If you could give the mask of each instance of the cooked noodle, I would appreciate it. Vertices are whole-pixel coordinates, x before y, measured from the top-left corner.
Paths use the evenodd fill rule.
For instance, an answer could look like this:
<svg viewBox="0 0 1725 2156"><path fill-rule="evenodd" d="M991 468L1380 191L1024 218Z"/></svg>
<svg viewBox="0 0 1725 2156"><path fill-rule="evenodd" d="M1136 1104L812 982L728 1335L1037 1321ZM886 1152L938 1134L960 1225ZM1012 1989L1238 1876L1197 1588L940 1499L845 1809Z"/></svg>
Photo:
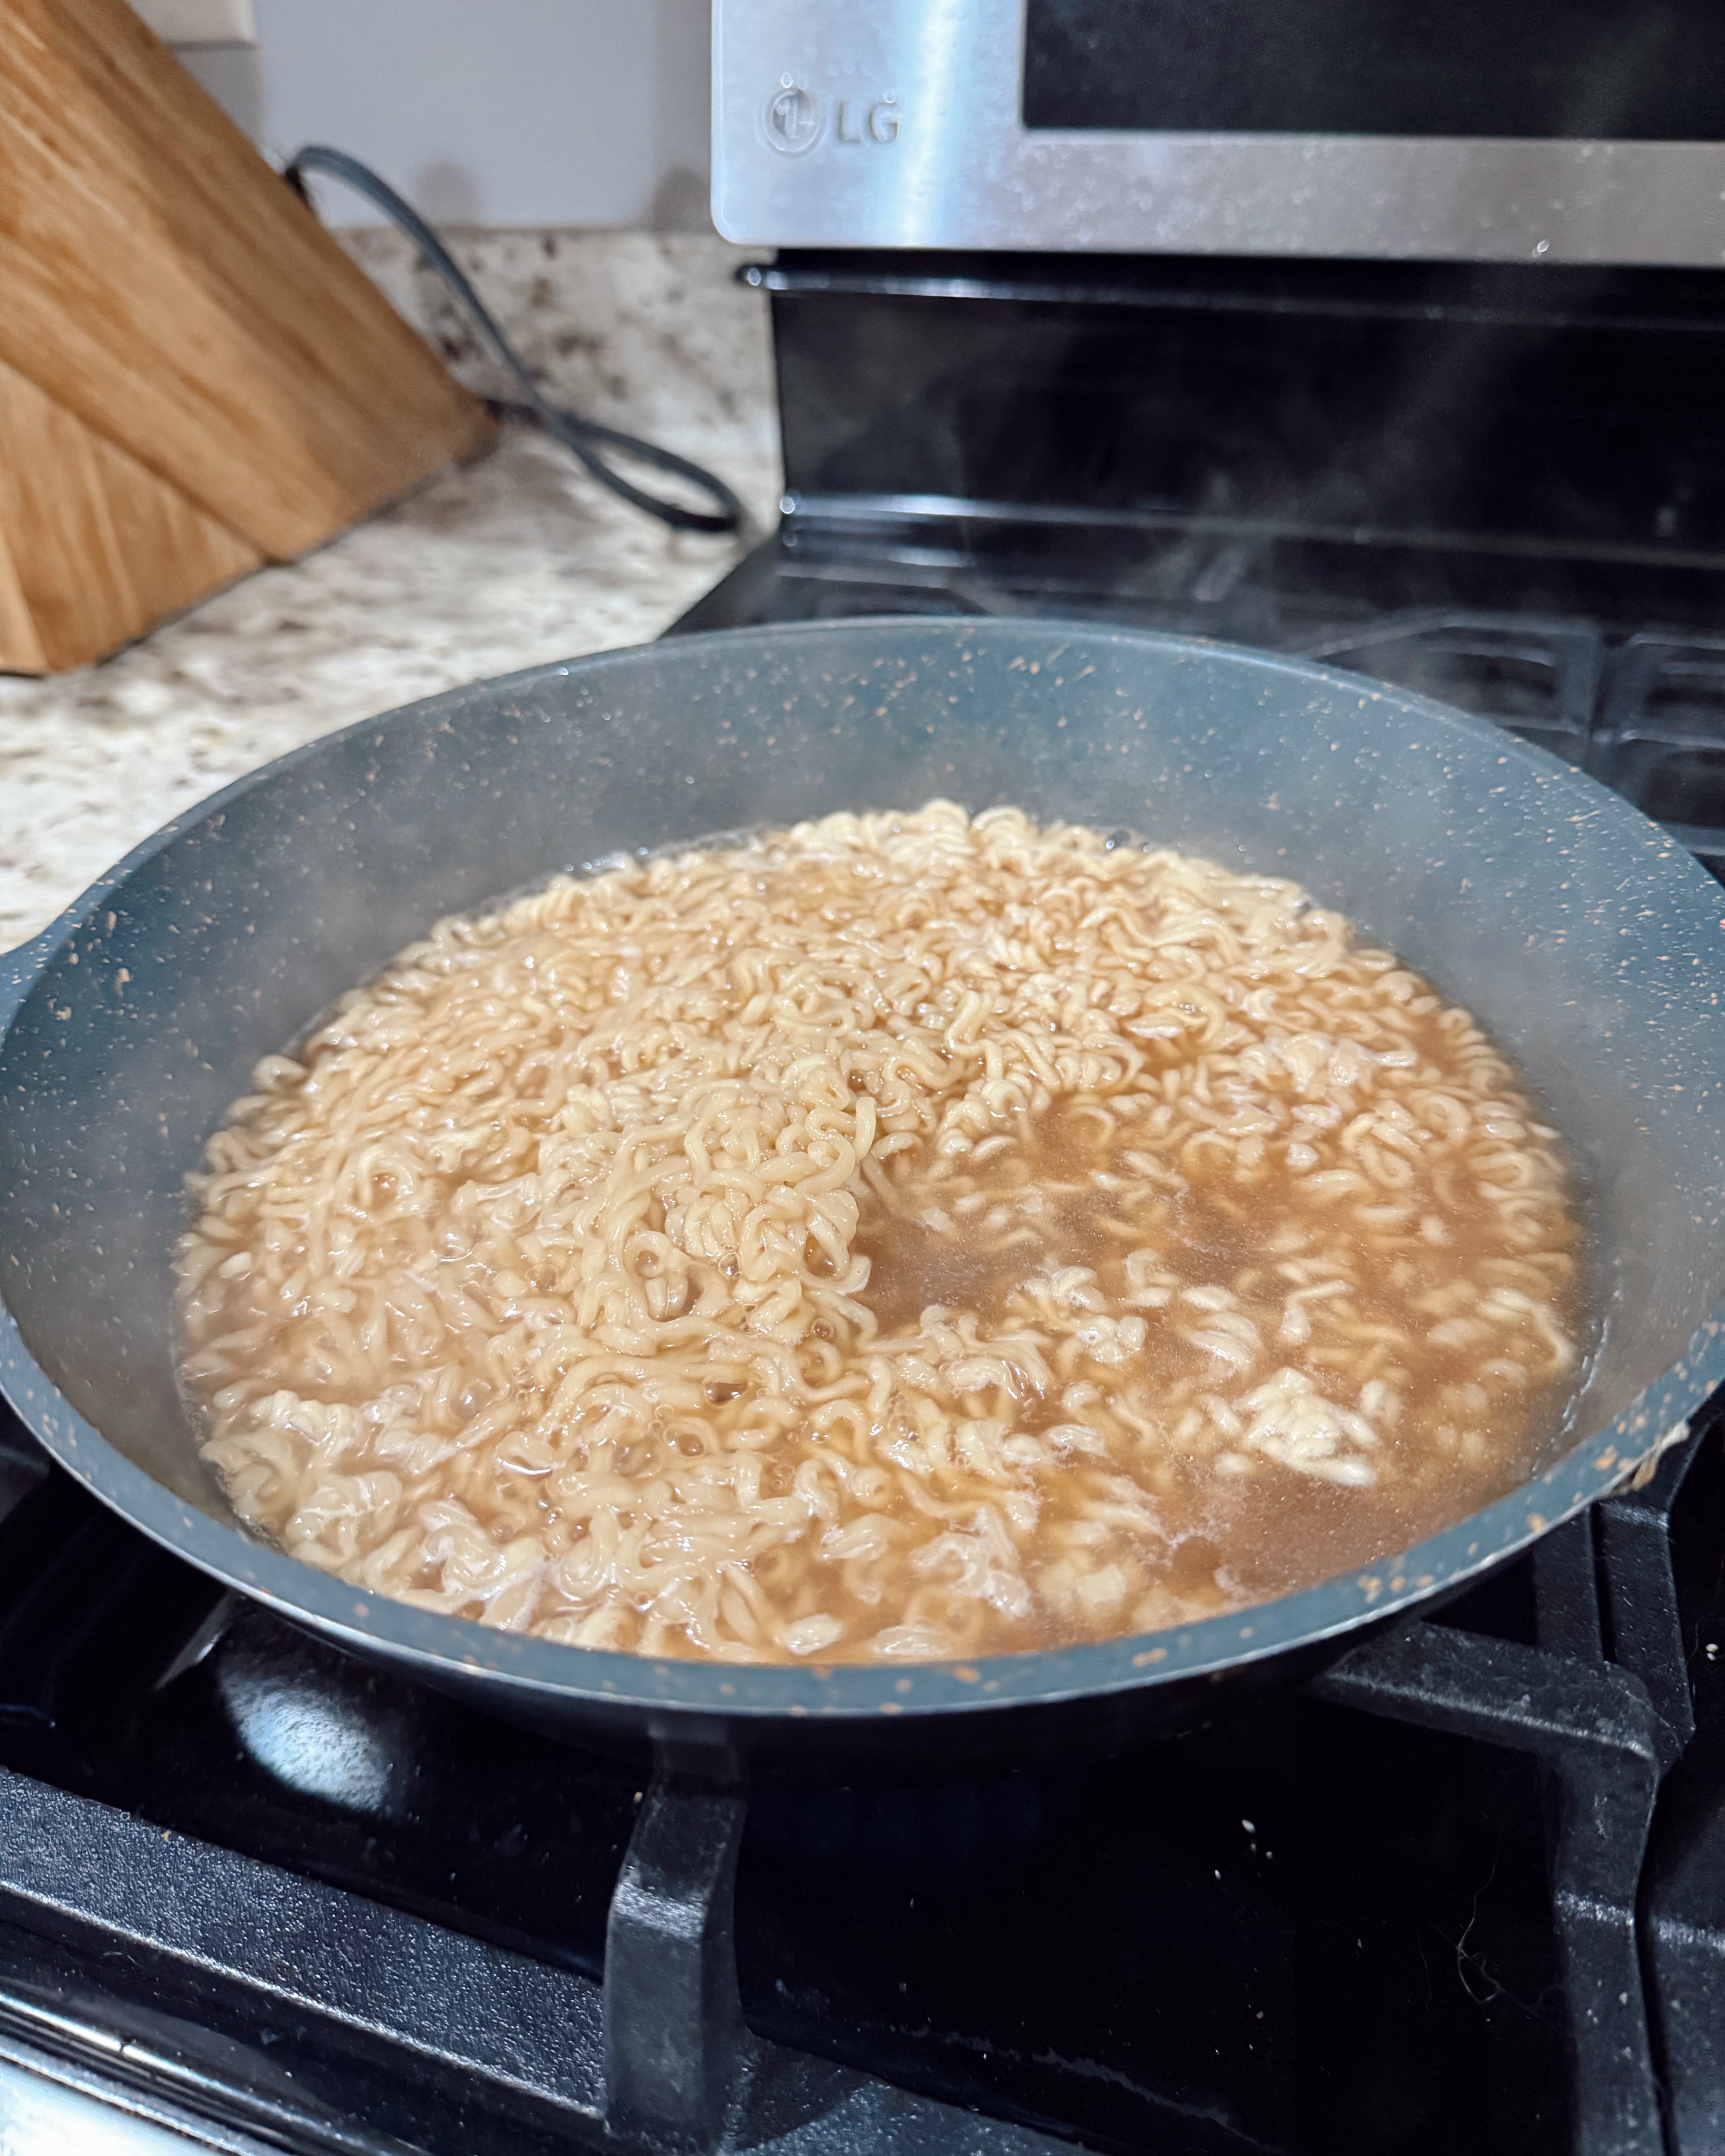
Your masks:
<svg viewBox="0 0 1725 2156"><path fill-rule="evenodd" d="M740 1661L977 1656L1156 1628L1307 1584L1464 1515L1530 1472L1574 1366L1579 1232L1560 1147L1472 1019L1291 884L994 809L977 818L942 802L914 814L839 815L729 847L630 862L437 929L340 1005L295 1055L269 1058L209 1147L177 1262L186 1378L238 1513L298 1558L408 1603L582 1645Z"/></svg>

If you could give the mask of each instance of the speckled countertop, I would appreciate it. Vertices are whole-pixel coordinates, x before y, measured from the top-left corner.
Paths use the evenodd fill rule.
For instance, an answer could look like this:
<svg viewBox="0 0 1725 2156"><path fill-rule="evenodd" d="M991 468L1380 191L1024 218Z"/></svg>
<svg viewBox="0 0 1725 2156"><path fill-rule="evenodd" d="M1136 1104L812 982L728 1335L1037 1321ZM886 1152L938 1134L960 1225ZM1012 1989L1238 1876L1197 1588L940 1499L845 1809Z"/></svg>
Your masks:
<svg viewBox="0 0 1725 2156"><path fill-rule="evenodd" d="M737 551L731 541L673 533L613 499L544 438L511 429L490 458L437 478L409 499L299 563L264 570L98 665L42 680L0 675L0 950L33 935L105 867L170 818L250 768L341 726L456 684L571 654L652 639L726 570ZM763 523L772 521L780 483L764 301L732 279L740 251L698 234L492 233L458 239L455 250L527 357L576 408L681 450L719 470ZM393 234L353 234L352 251L476 388L501 388Z"/></svg>

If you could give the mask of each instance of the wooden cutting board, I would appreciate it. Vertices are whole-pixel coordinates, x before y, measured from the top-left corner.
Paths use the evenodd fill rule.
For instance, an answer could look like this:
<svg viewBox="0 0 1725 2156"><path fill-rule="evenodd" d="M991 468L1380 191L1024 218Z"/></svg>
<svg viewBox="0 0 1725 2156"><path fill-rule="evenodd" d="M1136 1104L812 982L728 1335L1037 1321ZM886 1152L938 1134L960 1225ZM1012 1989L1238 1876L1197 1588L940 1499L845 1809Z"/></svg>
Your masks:
<svg viewBox="0 0 1725 2156"><path fill-rule="evenodd" d="M486 448L495 425L222 112L121 0L0 0L0 668L38 672L77 665L137 635L156 620L268 561L295 557L362 519L434 470Z"/></svg>

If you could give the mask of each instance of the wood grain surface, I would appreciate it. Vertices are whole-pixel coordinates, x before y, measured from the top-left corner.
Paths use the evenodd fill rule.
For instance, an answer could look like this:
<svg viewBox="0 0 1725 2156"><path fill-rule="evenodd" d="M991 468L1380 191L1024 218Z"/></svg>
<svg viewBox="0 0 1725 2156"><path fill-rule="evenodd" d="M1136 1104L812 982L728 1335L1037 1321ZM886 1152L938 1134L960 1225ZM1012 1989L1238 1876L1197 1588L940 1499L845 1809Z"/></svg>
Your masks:
<svg viewBox="0 0 1725 2156"><path fill-rule="evenodd" d="M15 370L0 363L0 543L10 575L0 567L0 663L27 671L59 670L126 643L166 615L260 566L263 558L254 547L124 451L103 439Z"/></svg>
<svg viewBox="0 0 1725 2156"><path fill-rule="evenodd" d="M289 558L321 543L438 469L488 446L494 425L224 115L121 0L0 0L0 360L13 377L0 392L8 459L22 455L31 471L6 485L1 530L0 665L59 666L123 640L164 609L267 558ZM22 603L44 655L33 662L17 620ZM177 558L165 572L146 557L165 545ZM65 475L71 499L49 505L57 474ZM99 622L130 624L91 647ZM62 580L77 575L100 597L80 596ZM14 377L42 393L33 406Z"/></svg>

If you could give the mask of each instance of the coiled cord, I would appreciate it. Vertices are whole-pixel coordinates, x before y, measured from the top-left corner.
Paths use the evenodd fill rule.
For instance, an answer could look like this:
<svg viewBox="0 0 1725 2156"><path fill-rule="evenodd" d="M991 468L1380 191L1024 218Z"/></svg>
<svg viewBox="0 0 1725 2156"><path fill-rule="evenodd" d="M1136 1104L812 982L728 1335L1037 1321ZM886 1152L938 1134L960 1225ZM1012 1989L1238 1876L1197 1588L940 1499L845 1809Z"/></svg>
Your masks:
<svg viewBox="0 0 1725 2156"><path fill-rule="evenodd" d="M312 144L298 151L282 175L310 206L305 176L321 172L368 198L415 243L423 259L465 309L486 343L520 388L522 403L496 404L501 416L531 419L569 449L596 480L615 495L675 530L731 533L746 528L747 514L740 499L723 480L686 457L551 403L435 231L376 172L346 151ZM693 508L636 485L605 460L607 453L624 454L684 480L716 505L711 511Z"/></svg>

